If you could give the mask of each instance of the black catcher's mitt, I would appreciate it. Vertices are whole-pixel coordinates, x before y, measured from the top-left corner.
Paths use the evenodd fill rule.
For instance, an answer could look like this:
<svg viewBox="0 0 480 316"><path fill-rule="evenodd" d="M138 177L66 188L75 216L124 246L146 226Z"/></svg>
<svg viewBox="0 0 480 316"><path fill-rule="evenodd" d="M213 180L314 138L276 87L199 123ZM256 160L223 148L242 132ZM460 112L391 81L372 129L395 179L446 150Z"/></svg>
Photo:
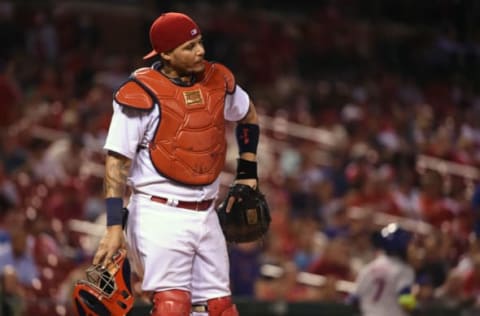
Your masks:
<svg viewBox="0 0 480 316"><path fill-rule="evenodd" d="M230 188L226 197L217 210L221 226L227 241L236 243L249 242L257 240L264 236L268 229L271 219L268 205L264 195L258 189L256 190L247 185L241 184L233 184ZM229 213L225 212L229 200L232 196L236 198Z"/></svg>

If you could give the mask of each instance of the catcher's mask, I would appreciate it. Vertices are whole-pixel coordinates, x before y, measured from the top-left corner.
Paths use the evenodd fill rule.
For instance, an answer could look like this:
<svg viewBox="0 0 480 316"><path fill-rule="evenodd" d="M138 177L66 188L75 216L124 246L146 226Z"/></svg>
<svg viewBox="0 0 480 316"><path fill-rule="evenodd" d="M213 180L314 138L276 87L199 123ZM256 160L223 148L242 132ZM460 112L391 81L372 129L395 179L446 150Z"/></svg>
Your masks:
<svg viewBox="0 0 480 316"><path fill-rule="evenodd" d="M74 289L73 296L75 308L78 316L125 316L133 306L133 299L130 282L130 265L126 255L126 251L122 249L118 251L111 262L103 269L100 264L90 266L86 271L86 280L77 281Z"/></svg>

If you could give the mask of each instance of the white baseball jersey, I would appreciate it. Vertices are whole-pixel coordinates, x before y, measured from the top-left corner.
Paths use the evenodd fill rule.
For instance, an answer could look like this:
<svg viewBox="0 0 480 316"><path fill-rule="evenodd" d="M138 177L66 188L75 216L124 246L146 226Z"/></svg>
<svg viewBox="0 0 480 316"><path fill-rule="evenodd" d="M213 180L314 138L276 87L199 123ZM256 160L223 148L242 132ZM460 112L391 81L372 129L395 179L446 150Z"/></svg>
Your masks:
<svg viewBox="0 0 480 316"><path fill-rule="evenodd" d="M413 285L414 279L414 270L407 264L399 258L388 256L381 253L378 257L368 264L361 270L357 279L357 284L356 295L359 299L361 312L363 316L405 316L409 314L398 304L398 297L401 291Z"/></svg>
<svg viewBox="0 0 480 316"><path fill-rule="evenodd" d="M139 146L147 147L154 138L160 115L158 106L148 113L123 107L114 102L112 106L114 110L104 149L113 151L132 159L128 183L133 192L128 205L129 214L126 230L129 257L136 272L143 278L142 291L160 291L172 289L181 289L191 292L193 302L203 302L211 298L226 296L230 295L229 280L229 264L226 244L213 203L208 211L193 211L152 201L150 197L155 196L182 201L199 201L217 198L219 186L219 178L211 184L203 186L191 186L175 183L160 175L155 169L150 158L148 149L138 150ZM234 94L226 94L224 116L227 121L239 121L248 113L250 100L248 94L237 84Z"/></svg>

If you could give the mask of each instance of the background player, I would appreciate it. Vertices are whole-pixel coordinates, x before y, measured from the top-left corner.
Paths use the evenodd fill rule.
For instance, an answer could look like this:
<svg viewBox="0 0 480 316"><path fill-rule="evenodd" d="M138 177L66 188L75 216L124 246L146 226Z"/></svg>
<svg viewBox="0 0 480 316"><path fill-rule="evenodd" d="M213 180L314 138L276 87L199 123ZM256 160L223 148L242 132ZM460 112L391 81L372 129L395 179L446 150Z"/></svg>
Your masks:
<svg viewBox="0 0 480 316"><path fill-rule="evenodd" d="M116 91L113 104L114 111L105 146L106 151L105 191L107 214L107 229L92 263L105 265L118 249L126 246L122 228L122 211L125 186L128 181L132 193L128 206L129 211L126 232L130 258L137 272L143 277L142 290L152 293L153 305L152 316L191 315L191 303L202 304L211 316L239 315L232 302L229 286L229 265L226 244L214 206L219 188L219 175L224 165L226 148L225 137L225 121L238 121L236 132L240 156L238 161L236 182L257 187L256 153L259 135L258 121L255 108L248 95L235 81L233 74L223 65L204 61L205 52L200 29L191 18L181 13L169 12L158 17L150 28L150 40L154 50L144 58L161 57L151 67L139 69Z"/></svg>
<svg viewBox="0 0 480 316"><path fill-rule="evenodd" d="M392 223L383 228L378 235L375 241L379 247L384 250L373 261L368 264L361 270L357 279L357 288L353 299L359 306L362 315L375 316L402 316L407 315L415 308L416 300L411 292L411 288L414 283L415 273L413 269L408 263L408 249L412 238L412 234L396 224Z"/></svg>

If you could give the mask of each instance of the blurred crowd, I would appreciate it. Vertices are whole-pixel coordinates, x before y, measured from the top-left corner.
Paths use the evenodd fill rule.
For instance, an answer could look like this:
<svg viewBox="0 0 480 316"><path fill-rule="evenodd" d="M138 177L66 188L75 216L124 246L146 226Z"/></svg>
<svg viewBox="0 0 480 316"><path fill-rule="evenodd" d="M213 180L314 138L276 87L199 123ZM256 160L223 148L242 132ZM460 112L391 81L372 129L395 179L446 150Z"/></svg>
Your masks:
<svg viewBox="0 0 480 316"><path fill-rule="evenodd" d="M148 2L152 10L181 10L191 15L201 26L209 59L225 63L234 71L238 83L248 90L264 120L259 151L260 186L269 200L273 219L268 237L258 243L230 245L233 295L265 301L325 301L343 303L360 269L376 255L370 235L388 221L400 221L416 233L411 262L417 272L416 292L424 305L441 302L450 306L480 304L480 189L477 169L480 165L480 29L472 26L480 13L477 6L469 1L441 1L425 21L401 15L409 10L429 10L428 6L408 1L396 8L372 0L370 8L356 1L316 1L303 11L296 8L267 8L272 2L242 7L239 1L160 2ZM107 1L99 1L96 11L81 5L63 6L61 1L32 4L0 0L0 303L13 315L70 315L72 286L89 264L104 223L102 187L103 144L112 111L112 93L136 67L147 66L140 57L148 51L148 28L122 38L140 43L134 52L107 40L116 29L102 27L109 18L126 13ZM474 169L449 168L449 164L418 166L421 154ZM153 16L138 14L139 23L148 25ZM139 6L138 1L120 1L119 6ZM135 291L140 300L145 299L135 282ZM229 161L226 172L233 170L234 160ZM307 130L301 136L293 125Z"/></svg>

